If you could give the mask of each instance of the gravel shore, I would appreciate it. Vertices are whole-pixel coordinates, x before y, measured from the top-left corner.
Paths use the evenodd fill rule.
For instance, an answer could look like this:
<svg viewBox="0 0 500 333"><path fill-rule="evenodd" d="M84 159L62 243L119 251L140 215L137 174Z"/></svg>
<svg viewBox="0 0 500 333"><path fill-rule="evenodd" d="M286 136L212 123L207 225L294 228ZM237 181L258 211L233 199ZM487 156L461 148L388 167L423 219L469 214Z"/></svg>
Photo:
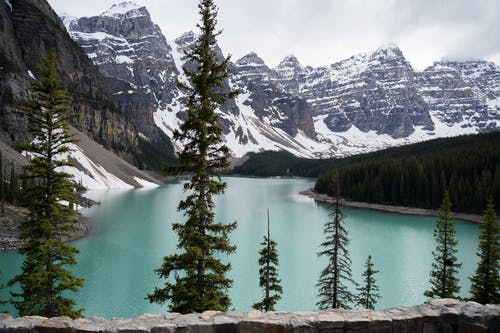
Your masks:
<svg viewBox="0 0 500 333"><path fill-rule="evenodd" d="M14 251L19 249L23 244L19 236L19 225L26 217L28 213L27 209L2 202L3 206L3 214L0 214L0 251ZM62 241L69 241L81 238L88 234L89 228L86 217L78 213L79 222L76 226L76 230L69 236L61 237Z"/></svg>
<svg viewBox="0 0 500 333"><path fill-rule="evenodd" d="M400 206L385 205L361 202L351 201L341 199L341 205L349 207L369 209L386 212L404 214L430 216L438 216L439 212L438 210L416 208ZM333 203L335 199L327 195L315 192L313 188L300 192L301 194L321 202ZM482 223L482 216L476 214L456 213L452 213L452 216L457 219L469 221L477 223Z"/></svg>

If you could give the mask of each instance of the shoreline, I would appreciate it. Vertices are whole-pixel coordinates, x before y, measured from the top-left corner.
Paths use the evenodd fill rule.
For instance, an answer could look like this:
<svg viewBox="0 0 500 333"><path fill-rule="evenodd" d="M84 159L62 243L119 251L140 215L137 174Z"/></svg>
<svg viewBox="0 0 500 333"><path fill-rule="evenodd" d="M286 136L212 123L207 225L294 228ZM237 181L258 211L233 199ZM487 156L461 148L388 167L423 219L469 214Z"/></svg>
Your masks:
<svg viewBox="0 0 500 333"><path fill-rule="evenodd" d="M400 214L423 216L438 216L439 210L428 209L400 206L396 206L377 204L363 202L349 201L341 198L340 204L347 207L367 209L378 211ZM321 202L330 203L334 203L334 198L327 195L315 192L313 187L298 193ZM454 218L480 224L482 223L482 216L477 214L457 213L452 212L451 214Z"/></svg>
<svg viewBox="0 0 500 333"><path fill-rule="evenodd" d="M4 215L0 217L0 252L6 252L17 251L22 247L23 243L19 236L19 231L18 226L26 217L28 213L27 209L9 204L4 202ZM88 217L77 211L76 214L77 221L75 230L69 235L62 236L61 240L65 242L74 241L89 236L91 231L88 221ZM86 198L80 193L77 194L78 206L87 208L100 203L87 198Z"/></svg>

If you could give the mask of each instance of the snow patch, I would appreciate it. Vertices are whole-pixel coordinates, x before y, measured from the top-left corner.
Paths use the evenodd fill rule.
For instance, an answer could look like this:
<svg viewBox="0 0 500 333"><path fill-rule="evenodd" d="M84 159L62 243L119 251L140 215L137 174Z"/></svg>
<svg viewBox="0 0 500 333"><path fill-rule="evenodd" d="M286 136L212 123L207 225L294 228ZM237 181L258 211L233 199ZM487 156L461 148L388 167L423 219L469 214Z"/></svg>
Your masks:
<svg viewBox="0 0 500 333"><path fill-rule="evenodd" d="M115 59L116 63L120 64L121 63L126 63L130 64L134 63L134 60L127 56L123 55L119 55L115 57Z"/></svg>
<svg viewBox="0 0 500 333"><path fill-rule="evenodd" d="M36 79L32 72L30 70L26 71L28 72L28 76L34 80Z"/></svg>
<svg viewBox="0 0 500 333"><path fill-rule="evenodd" d="M59 155L57 159L64 159L69 158L75 160L82 166L83 170L73 167L68 166L60 168L63 171L73 175L75 181L87 189L133 189L133 186L125 182L109 172L103 167L97 163L89 159L81 148L74 144L68 144L72 151L68 154Z"/></svg>
<svg viewBox="0 0 500 333"><path fill-rule="evenodd" d="M137 177L134 176L133 178L138 184L142 186L142 188L146 189L150 189L159 187L161 185L159 185L155 183L150 182L141 178Z"/></svg>
<svg viewBox="0 0 500 333"><path fill-rule="evenodd" d="M146 16L139 10L144 7L134 3L129 1L130 2L123 2L118 4L114 4L110 9L102 13L101 12L101 16L114 17L126 15L128 19L129 18L135 17Z"/></svg>
<svg viewBox="0 0 500 333"><path fill-rule="evenodd" d="M4 0L5 4L10 8L10 12L12 12L12 5L10 1L11 0Z"/></svg>

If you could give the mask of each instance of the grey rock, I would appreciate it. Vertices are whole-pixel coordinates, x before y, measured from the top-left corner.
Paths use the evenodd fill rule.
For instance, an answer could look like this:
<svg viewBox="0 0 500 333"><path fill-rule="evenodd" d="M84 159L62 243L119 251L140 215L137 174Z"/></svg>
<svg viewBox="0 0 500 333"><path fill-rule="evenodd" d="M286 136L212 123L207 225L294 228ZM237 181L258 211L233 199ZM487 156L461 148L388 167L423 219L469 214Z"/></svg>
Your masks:
<svg viewBox="0 0 500 333"><path fill-rule="evenodd" d="M28 98L31 79L27 70L38 76L37 66L50 49L55 48L57 53L57 68L62 86L73 96L73 108L75 117L71 120L72 124L93 139L132 163L134 156L138 149L137 131L116 106L106 85L104 78L82 50L67 34L61 21L45 0L13 1L12 11L2 3L0 7L0 19L3 28L0 43L0 53L6 56L9 64L4 70L0 70L0 136L11 145L28 142L32 139L27 130L26 118L18 109L18 105Z"/></svg>
<svg viewBox="0 0 500 333"><path fill-rule="evenodd" d="M500 95L500 72L495 64L481 61L455 62L440 62L420 73L414 70L397 46L387 46L370 53L357 55L330 65L315 68L301 65L294 55L287 56L276 68L269 68L259 56L252 52L231 64L230 78L224 82L221 92L240 89L243 94L238 100L230 99L218 109L219 122L224 134L239 147L253 147L258 150L271 146L282 147L295 153L316 154L346 154L341 147L333 146L322 153L293 139L299 133L319 144L332 144L329 138L319 135L316 127L325 125L331 132L341 134L354 126L363 132L373 131L396 138L407 138L417 127L425 131L427 139L444 133L436 133L433 118L449 126L459 125L471 131L489 131L497 129L496 121L500 120L500 105L496 102ZM157 26L153 23L147 10L143 7L130 4L132 11L119 15L103 14L89 18L65 18L66 27L74 39L80 44L106 77L114 99L141 134L154 141L162 135L159 125L170 136L174 129L171 124L157 124L153 116L157 109L167 113L170 120L183 121L187 115L182 108L183 95L175 83L178 79L189 84L180 69L181 65L189 70L196 69L196 64L183 58L182 53L194 45L198 36L192 32L185 33L169 45ZM109 34L104 39L91 37L97 32ZM219 59L224 55L217 45L214 49ZM345 140L340 144L348 146L353 144ZM249 109L252 115L240 116ZM373 149L368 141L366 150Z"/></svg>
<svg viewBox="0 0 500 333"><path fill-rule="evenodd" d="M115 100L125 113L128 118L144 136L153 139L158 138L159 132L154 123L153 114L158 108L163 108L173 100L176 91L178 72L172 56L172 50L160 28L151 21L150 15L146 8L129 3L115 5L109 10L97 16L74 19L66 22L66 26L72 38L78 42L107 79L107 83ZM120 6L124 7L130 6L129 11L121 10L119 14L113 14L114 9ZM103 35L107 37L100 39Z"/></svg>

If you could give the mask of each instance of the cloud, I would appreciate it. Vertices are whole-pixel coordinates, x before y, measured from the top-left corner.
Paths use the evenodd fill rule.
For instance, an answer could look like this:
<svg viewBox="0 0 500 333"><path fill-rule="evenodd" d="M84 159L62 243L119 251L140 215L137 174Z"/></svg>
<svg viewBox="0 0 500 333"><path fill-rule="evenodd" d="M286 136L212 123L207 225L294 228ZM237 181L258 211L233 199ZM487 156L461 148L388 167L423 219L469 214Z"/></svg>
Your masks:
<svg viewBox="0 0 500 333"><path fill-rule="evenodd" d="M219 26L223 31L219 38L221 48L236 59L252 51L257 52L269 66L276 66L287 54L295 54L300 61L307 65L327 65L357 53L370 51L389 43L397 43L414 67L421 69L442 58L471 59L481 58L500 61L500 0L483 0L479 1L461 0L448 1L442 0L247 0L216 0L219 10ZM162 29L170 41L186 31L193 30L198 19L197 0L135 0L139 4L145 5L151 13L152 18ZM118 1L112 0L48 0L58 13L65 11L76 16L97 15Z"/></svg>

